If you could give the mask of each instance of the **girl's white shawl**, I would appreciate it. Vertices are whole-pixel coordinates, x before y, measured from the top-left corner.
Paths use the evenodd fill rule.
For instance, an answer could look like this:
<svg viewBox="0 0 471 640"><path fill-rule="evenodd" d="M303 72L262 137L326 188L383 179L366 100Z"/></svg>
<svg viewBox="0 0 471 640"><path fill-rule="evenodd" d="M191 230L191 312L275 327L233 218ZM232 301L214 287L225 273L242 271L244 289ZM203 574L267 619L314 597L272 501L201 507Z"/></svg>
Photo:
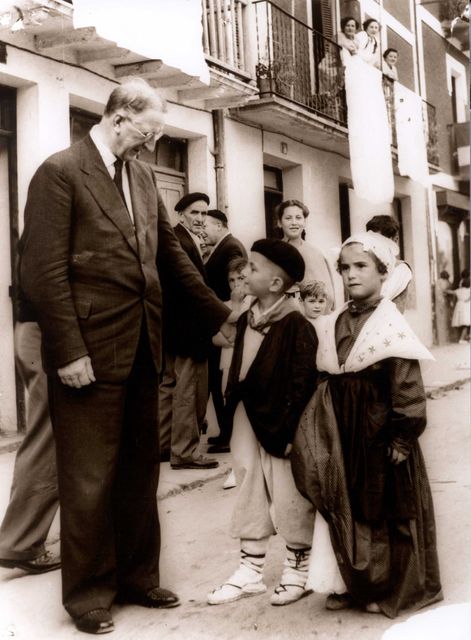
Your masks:
<svg viewBox="0 0 471 640"><path fill-rule="evenodd" d="M424 347L394 303L384 298L363 326L357 339L344 364L340 366L338 360L335 336L335 324L338 317L347 307L347 305L327 316L321 316L316 321L315 327L318 335L319 343L317 354L317 369L333 374L338 374L346 372L356 372L364 369L373 364L390 357L419 360L434 360L432 354Z"/></svg>

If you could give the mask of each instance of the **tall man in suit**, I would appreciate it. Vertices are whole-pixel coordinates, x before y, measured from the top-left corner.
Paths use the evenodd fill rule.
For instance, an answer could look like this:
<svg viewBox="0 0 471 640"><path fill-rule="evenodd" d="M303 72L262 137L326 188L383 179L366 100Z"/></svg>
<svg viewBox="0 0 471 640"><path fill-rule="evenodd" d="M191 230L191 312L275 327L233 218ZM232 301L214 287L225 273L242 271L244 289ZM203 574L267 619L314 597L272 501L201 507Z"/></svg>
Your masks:
<svg viewBox="0 0 471 640"><path fill-rule="evenodd" d="M136 160L143 147L153 148L164 128L166 104L145 81L136 79L118 87L111 93L102 119L84 140L48 158L35 173L29 187L21 252L21 285L33 307L42 331L44 364L48 378L50 412L56 440L58 482L61 507L61 541L63 602L80 632L101 633L114 630L110 609L114 600L150 607L177 606L178 596L159 587L160 532L156 498L159 468L158 405L158 373L161 367L161 322L162 298L158 272L164 264L191 301L192 309L215 332L220 324L226 334L228 310L209 290L181 247L173 232L150 166Z"/></svg>
<svg viewBox="0 0 471 640"><path fill-rule="evenodd" d="M195 318L189 311L187 298L184 291L172 285L167 268L161 272L165 302L164 311L164 335L165 365L159 392L159 410L161 449L169 452L171 467L175 469L201 469L214 468L218 466L217 460L203 456L199 450L200 438L205 417L208 394L208 376L207 361L211 335L210 326L206 325L203 318ZM203 232L209 201L207 194L199 192L191 192L180 199L174 207L179 215L179 221L175 228L175 233L182 247L206 283L207 281L200 244L200 236Z"/></svg>
<svg viewBox="0 0 471 640"><path fill-rule="evenodd" d="M227 214L217 209L210 209L207 213L205 224L205 230L208 244L213 248L205 263L208 283L221 301L230 301L231 293L228 282L228 266L234 258L247 257L246 251L242 243L229 232ZM209 391L211 395L220 432L218 436L208 438L209 445L209 453L228 452L231 429L227 422L222 389L222 373L220 365L221 348L211 345L208 357L208 369Z"/></svg>

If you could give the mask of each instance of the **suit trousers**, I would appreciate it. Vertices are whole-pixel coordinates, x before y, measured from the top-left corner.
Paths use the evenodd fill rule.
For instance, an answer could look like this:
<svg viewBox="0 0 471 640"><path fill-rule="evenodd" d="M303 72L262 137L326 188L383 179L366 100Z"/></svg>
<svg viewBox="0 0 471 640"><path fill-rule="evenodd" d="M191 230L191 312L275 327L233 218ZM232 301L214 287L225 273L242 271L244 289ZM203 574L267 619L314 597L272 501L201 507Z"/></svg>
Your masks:
<svg viewBox="0 0 471 640"><path fill-rule="evenodd" d="M227 413L224 400L222 385L222 381L223 373L220 367L221 353L221 348L213 345L209 349L208 366L208 370L209 392L212 398L219 429L219 437L229 444L231 433L232 422L227 419L226 415Z"/></svg>
<svg viewBox="0 0 471 640"><path fill-rule="evenodd" d="M26 411L27 430L16 456L10 500L0 530L0 557L4 559L21 560L30 560L44 554L44 544L59 504L57 485L55 443L48 409L47 377L42 369L41 358L41 330L35 322L18 322L15 327L15 354L17 369L27 390Z"/></svg>
<svg viewBox="0 0 471 640"><path fill-rule="evenodd" d="M289 547L297 549L311 547L313 537L315 512L313 505L297 491L291 469L291 461L287 458L277 458L267 453L259 443L251 426L242 402L236 407L231 445L233 464L238 489L231 522L231 536L241 539L241 548L250 553L265 553L270 536L279 533Z"/></svg>
<svg viewBox="0 0 471 640"><path fill-rule="evenodd" d="M205 417L208 397L208 372L207 361L198 362L190 358L165 354L165 366L161 383L159 389L160 446L162 451L170 450L170 462L176 464L191 460L198 455L198 449L200 441L200 435Z"/></svg>
<svg viewBox="0 0 471 640"><path fill-rule="evenodd" d="M128 588L144 592L159 584L160 530L156 496L159 473L158 400L158 377L151 355L147 331L144 322L132 369L127 379L120 383L96 382L78 389L63 385L57 376L48 378L51 416L56 439L59 488L61 507L61 543L63 603L68 612L75 617L95 608L110 607L117 593Z"/></svg>

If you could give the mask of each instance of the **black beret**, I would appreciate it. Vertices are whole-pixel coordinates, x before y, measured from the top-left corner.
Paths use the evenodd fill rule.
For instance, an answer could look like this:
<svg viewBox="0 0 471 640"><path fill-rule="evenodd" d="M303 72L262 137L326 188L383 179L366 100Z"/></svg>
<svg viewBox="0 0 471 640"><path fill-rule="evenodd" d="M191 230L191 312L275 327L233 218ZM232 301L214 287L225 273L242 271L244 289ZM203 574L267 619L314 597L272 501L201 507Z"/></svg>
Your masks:
<svg viewBox="0 0 471 640"><path fill-rule="evenodd" d="M187 194L180 199L175 206L175 211L179 212L185 209L195 202L198 201L203 200L209 205L210 200L207 194L199 192L194 192Z"/></svg>
<svg viewBox="0 0 471 640"><path fill-rule="evenodd" d="M214 218L226 224L229 222L225 213L218 209L209 209L207 212L207 216L213 217Z"/></svg>
<svg viewBox="0 0 471 640"><path fill-rule="evenodd" d="M296 282L300 281L304 278L305 270L305 262L299 251L292 245L282 240L268 238L256 241L252 246L251 251L259 253L284 270L288 276Z"/></svg>

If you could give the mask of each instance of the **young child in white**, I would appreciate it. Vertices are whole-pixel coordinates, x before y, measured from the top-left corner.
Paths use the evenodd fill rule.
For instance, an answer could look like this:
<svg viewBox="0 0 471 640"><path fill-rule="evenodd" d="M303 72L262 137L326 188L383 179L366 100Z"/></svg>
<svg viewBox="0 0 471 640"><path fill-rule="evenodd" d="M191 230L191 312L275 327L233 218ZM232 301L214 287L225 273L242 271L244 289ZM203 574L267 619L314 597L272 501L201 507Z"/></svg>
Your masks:
<svg viewBox="0 0 471 640"><path fill-rule="evenodd" d="M232 259L228 266L228 282L231 293L231 300L224 302L239 317L241 313L247 310L251 301L251 297L248 293L246 281L249 270L248 261L246 258L241 257ZM220 332L213 337L212 341L215 346L221 347L220 368L222 372L222 391L224 396L226 388L233 352L233 344ZM231 470L223 485L223 489L230 489L236 486L235 473ZM228 443L230 440L232 429L232 420L225 420L225 426L228 433L221 434Z"/></svg>
<svg viewBox="0 0 471 640"><path fill-rule="evenodd" d="M315 362L317 338L313 327L300 312L298 303L284 294L294 282L302 281L304 274L304 260L296 248L280 240L264 239L254 243L249 259L250 271L247 280L248 289L255 298L249 310L239 317L226 396L228 406L235 412L231 448L238 489L231 525L231 535L240 540L241 559L239 567L224 584L208 595L208 603L213 605L226 603L267 591L262 574L270 536L280 533L286 544L285 567L279 583L271 597L271 605L287 605L310 593L306 586L313 531L314 507L296 490L288 456L300 417L317 381Z"/></svg>
<svg viewBox="0 0 471 640"><path fill-rule="evenodd" d="M469 278L463 278L458 288L447 292L456 298L456 303L453 311L452 322L452 327L460 329L459 343L462 344L469 342L470 336L470 279Z"/></svg>
<svg viewBox="0 0 471 640"><path fill-rule="evenodd" d="M315 326L315 322L319 317L328 313L332 310L332 301L328 294L327 288L324 282L316 280L305 282L300 288L300 297L305 317Z"/></svg>

